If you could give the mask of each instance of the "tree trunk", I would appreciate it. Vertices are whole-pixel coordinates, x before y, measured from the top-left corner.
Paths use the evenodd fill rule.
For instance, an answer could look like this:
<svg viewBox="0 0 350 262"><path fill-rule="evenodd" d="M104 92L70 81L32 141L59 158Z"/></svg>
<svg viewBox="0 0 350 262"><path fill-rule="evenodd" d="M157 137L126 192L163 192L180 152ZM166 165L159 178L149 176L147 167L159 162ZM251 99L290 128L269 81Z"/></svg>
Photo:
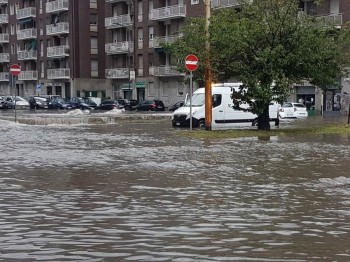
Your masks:
<svg viewBox="0 0 350 262"><path fill-rule="evenodd" d="M258 130L261 130L270 131L271 127L270 126L269 108L269 104L266 104L264 107L263 113L260 115L258 115Z"/></svg>

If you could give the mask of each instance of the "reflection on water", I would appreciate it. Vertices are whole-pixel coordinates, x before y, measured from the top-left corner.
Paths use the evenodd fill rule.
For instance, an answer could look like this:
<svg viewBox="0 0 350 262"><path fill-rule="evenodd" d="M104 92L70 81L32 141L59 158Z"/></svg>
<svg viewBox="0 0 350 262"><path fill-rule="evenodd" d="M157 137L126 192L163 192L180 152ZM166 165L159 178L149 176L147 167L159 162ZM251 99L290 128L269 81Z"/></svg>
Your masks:
<svg viewBox="0 0 350 262"><path fill-rule="evenodd" d="M349 175L350 141L347 136L330 136L287 138L271 137L267 140L252 138L212 141L190 140L177 135L179 131L171 128L170 123L160 124L124 123L105 125L45 126L33 126L0 121L1 144L0 163L0 261L222 261L350 261L350 179Z"/></svg>

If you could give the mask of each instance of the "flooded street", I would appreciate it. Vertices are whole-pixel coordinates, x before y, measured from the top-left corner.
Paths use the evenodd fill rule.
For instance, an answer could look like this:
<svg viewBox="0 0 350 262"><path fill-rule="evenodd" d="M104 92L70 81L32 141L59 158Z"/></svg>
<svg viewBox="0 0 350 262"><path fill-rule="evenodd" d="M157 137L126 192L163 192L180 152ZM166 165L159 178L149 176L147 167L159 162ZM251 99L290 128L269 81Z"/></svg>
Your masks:
<svg viewBox="0 0 350 262"><path fill-rule="evenodd" d="M272 137L268 139L249 138L217 140L191 140L180 135L185 129L172 129L170 121L127 122L99 125L35 125L17 124L7 120L0 120L1 147L0 162L0 261L86 261L90 262L101 261L171 261L180 262L203 261L350 261L350 136Z"/></svg>

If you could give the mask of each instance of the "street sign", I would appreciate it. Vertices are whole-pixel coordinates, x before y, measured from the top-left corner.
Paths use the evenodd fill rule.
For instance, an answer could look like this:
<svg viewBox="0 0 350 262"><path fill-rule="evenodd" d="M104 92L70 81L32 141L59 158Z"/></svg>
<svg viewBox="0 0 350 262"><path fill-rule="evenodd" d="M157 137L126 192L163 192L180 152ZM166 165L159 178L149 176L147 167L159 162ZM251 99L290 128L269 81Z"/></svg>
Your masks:
<svg viewBox="0 0 350 262"><path fill-rule="evenodd" d="M17 64L14 64L10 66L10 73L14 76L18 76L20 74L21 70L21 66Z"/></svg>
<svg viewBox="0 0 350 262"><path fill-rule="evenodd" d="M185 60L185 64L186 68L190 71L195 71L198 67L198 59L195 55L191 54L187 56Z"/></svg>
<svg viewBox="0 0 350 262"><path fill-rule="evenodd" d="M36 92L41 92L41 84L37 84L36 87Z"/></svg>

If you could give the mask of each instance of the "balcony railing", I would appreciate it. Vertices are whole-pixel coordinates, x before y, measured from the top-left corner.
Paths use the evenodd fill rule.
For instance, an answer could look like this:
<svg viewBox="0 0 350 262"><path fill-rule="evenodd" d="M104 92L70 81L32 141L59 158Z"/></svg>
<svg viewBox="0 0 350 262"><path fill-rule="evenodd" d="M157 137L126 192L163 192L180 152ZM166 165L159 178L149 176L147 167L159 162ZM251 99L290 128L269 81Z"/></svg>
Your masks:
<svg viewBox="0 0 350 262"><path fill-rule="evenodd" d="M338 27L342 26L343 22L343 19L342 14L331 14L327 15L324 15L316 16L316 19L320 21L320 23L322 23L326 25L331 24Z"/></svg>
<svg viewBox="0 0 350 262"><path fill-rule="evenodd" d="M173 35L169 36L156 37L153 39L149 40L149 48L158 48L162 46L162 43L166 43L170 44L176 42L174 41L181 37L181 35Z"/></svg>
<svg viewBox="0 0 350 262"><path fill-rule="evenodd" d="M0 0L0 5L4 4L8 4L8 0Z"/></svg>
<svg viewBox="0 0 350 262"><path fill-rule="evenodd" d="M0 53L0 63L10 62L10 54L8 53Z"/></svg>
<svg viewBox="0 0 350 262"><path fill-rule="evenodd" d="M17 11L16 15L17 19L34 18L36 17L36 8L34 7L27 7L29 8L25 8L17 10Z"/></svg>
<svg viewBox="0 0 350 262"><path fill-rule="evenodd" d="M130 15L128 14L124 15L116 16L113 17L105 18L105 26L107 29L111 29L125 27L129 27L133 25L133 22Z"/></svg>
<svg viewBox="0 0 350 262"><path fill-rule="evenodd" d="M46 3L46 12L49 13L54 13L64 11L68 11L69 9L69 0L56 0L58 1L54 1Z"/></svg>
<svg viewBox="0 0 350 262"><path fill-rule="evenodd" d="M106 78L111 79L128 79L129 77L129 68L114 68L112 69L107 69L105 70L105 74Z"/></svg>
<svg viewBox="0 0 350 262"><path fill-rule="evenodd" d="M18 40L31 39L37 38L37 29L35 28L28 28L30 29L18 30L17 33L17 38Z"/></svg>
<svg viewBox="0 0 350 262"><path fill-rule="evenodd" d="M38 78L38 72L36 71L21 71L21 72L18 76L18 80L37 80Z"/></svg>
<svg viewBox="0 0 350 262"><path fill-rule="evenodd" d="M7 24L8 22L8 14L0 14L0 24Z"/></svg>
<svg viewBox="0 0 350 262"><path fill-rule="evenodd" d="M47 74L48 79L69 79L70 77L70 69L68 68L59 68L55 69L48 69L47 72L48 76Z"/></svg>
<svg viewBox="0 0 350 262"><path fill-rule="evenodd" d="M25 50L23 51L18 51L17 56L18 56L18 60L36 60L37 58L37 51L35 50Z"/></svg>
<svg viewBox="0 0 350 262"><path fill-rule="evenodd" d="M10 76L9 72L0 72L0 81L9 81Z"/></svg>
<svg viewBox="0 0 350 262"><path fill-rule="evenodd" d="M9 43L9 34L5 33L4 34L0 34L0 43Z"/></svg>
<svg viewBox="0 0 350 262"><path fill-rule="evenodd" d="M132 53L134 49L134 45L133 42L118 42L114 43L109 43L105 45L105 51L108 55L119 54Z"/></svg>
<svg viewBox="0 0 350 262"><path fill-rule="evenodd" d="M159 77L176 76L185 76L185 73L182 73L176 70L176 67L172 66L155 66L149 68L149 75L157 76Z"/></svg>
<svg viewBox="0 0 350 262"><path fill-rule="evenodd" d="M219 8L234 7L238 7L242 4L242 0L211 0L211 7L214 8Z"/></svg>
<svg viewBox="0 0 350 262"><path fill-rule="evenodd" d="M151 10L149 14L149 19L152 20L164 20L162 21L173 19L186 17L186 6L184 5L175 5L173 6L165 7Z"/></svg>
<svg viewBox="0 0 350 262"><path fill-rule="evenodd" d="M61 23L47 25L46 28L46 34L49 35L66 34L70 33L69 32L69 23L67 22L59 22Z"/></svg>
<svg viewBox="0 0 350 262"><path fill-rule="evenodd" d="M127 0L106 0L106 3L115 3L120 2L124 2Z"/></svg>
<svg viewBox="0 0 350 262"><path fill-rule="evenodd" d="M59 58L69 56L70 48L69 50L69 45L63 45L59 46L49 47L47 49L47 57L50 58Z"/></svg>

